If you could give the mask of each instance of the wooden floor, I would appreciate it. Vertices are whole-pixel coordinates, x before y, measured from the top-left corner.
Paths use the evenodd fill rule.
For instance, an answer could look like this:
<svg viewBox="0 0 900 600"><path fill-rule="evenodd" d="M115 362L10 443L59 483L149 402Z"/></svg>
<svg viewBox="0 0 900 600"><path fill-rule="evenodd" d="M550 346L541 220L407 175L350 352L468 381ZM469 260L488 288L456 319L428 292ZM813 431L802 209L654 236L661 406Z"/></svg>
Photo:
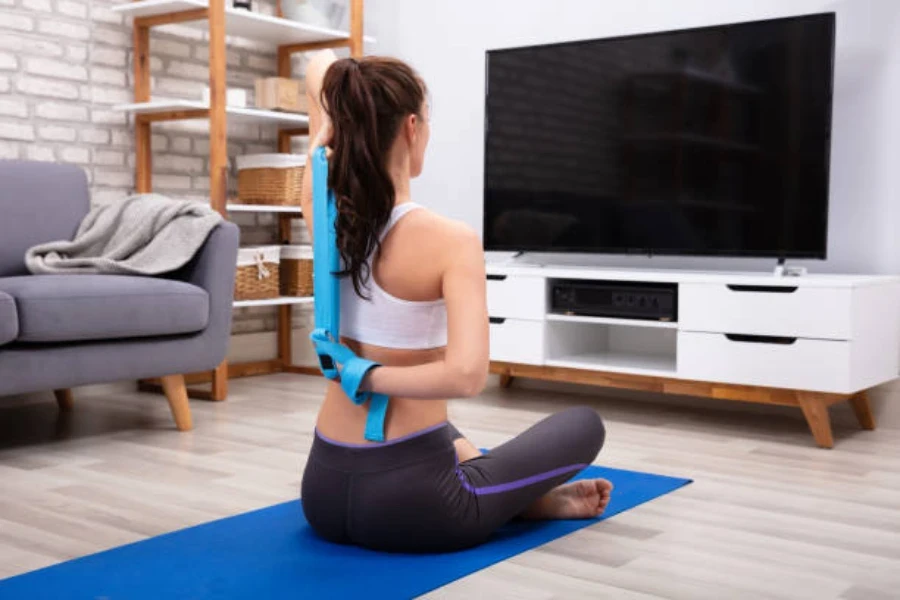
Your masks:
<svg viewBox="0 0 900 600"><path fill-rule="evenodd" d="M694 478L694 485L469 577L428 595L432 598L548 599L553 598L674 598L697 599L779 598L873 600L900 598L900 431L861 432L853 425L837 425L835 450L816 449L798 411L750 415L721 410L714 401L705 409L661 405L612 397L583 397L515 389L490 389L481 399L454 403L451 417L478 445L494 445L558 408L588 401L607 418L608 438L600 464ZM0 401L0 578L188 526L295 498L323 385L320 379L291 374L233 381L229 399L223 403L192 401L196 430L185 434L175 431L164 398L123 389L76 390L74 411L58 416L53 394Z"/></svg>

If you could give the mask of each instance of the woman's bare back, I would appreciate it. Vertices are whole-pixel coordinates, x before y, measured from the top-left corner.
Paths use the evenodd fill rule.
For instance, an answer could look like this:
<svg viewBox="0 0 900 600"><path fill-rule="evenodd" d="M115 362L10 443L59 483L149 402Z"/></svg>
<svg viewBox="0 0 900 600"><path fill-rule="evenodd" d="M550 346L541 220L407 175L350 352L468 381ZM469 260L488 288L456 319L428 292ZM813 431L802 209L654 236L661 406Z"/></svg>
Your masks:
<svg viewBox="0 0 900 600"><path fill-rule="evenodd" d="M373 262L373 276L378 285L392 296L409 301L435 301L443 298L443 278L447 265L454 260L454 251L458 250L461 239L471 237L471 232L464 226L425 209L410 212L397 222L383 241L381 250ZM326 397L319 416L317 427L326 437L349 443L362 443L368 405L356 406L350 401L337 383L329 382ZM385 427L385 439L395 439L447 420L447 399L422 400L417 398L391 397ZM412 366L443 360L445 348L417 350L401 350L360 343L344 337L344 342L359 355L384 365L397 366Z"/></svg>

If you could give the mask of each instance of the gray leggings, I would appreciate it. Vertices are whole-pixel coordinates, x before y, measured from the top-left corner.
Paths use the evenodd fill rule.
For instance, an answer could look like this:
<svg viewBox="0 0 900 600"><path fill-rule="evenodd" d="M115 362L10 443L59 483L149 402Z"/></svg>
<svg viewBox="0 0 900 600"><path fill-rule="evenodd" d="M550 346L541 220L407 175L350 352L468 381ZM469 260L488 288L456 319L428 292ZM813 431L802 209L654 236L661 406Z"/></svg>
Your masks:
<svg viewBox="0 0 900 600"><path fill-rule="evenodd" d="M571 408L544 419L515 438L482 456L458 463L453 440L461 436L451 424L444 423L405 437L380 444L351 445L326 439L317 432L302 481L303 510L314 531L329 541L394 552L443 552L467 548L484 542L495 530L516 517L541 496L571 478L595 459L604 443L605 430L599 415L588 407Z"/></svg>

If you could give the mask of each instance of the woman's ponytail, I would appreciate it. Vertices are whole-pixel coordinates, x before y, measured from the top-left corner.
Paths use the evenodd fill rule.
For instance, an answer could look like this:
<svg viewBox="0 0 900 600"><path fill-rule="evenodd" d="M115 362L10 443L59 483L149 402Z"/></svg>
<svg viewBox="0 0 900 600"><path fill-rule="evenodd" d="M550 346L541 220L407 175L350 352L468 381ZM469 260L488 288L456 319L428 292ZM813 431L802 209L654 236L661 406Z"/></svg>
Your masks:
<svg viewBox="0 0 900 600"><path fill-rule="evenodd" d="M398 60L378 57L368 57L361 59L344 59L334 62L325 74L321 95L321 104L331 119L333 130L328 186L334 191L337 204L337 243L344 267L340 275L349 276L358 295L364 297L364 286L370 276L369 258L380 248L379 235L389 221L395 199L395 190L387 165L387 157L403 120L410 114L419 114L425 97L424 84L410 67Z"/></svg>

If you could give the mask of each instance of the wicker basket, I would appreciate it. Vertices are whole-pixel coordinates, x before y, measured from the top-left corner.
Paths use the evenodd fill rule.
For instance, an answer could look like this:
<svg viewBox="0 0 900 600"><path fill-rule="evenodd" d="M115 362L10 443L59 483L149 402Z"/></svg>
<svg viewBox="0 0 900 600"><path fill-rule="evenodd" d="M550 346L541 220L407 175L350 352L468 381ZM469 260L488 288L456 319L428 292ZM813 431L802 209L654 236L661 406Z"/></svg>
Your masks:
<svg viewBox="0 0 900 600"><path fill-rule="evenodd" d="M259 246L242 248L238 251L238 258L235 285L235 300L259 300L279 297L279 268L280 246Z"/></svg>
<svg viewBox="0 0 900 600"><path fill-rule="evenodd" d="M281 294L287 296L313 296L313 252L311 246L292 246L281 246L280 272L281 284Z"/></svg>
<svg viewBox="0 0 900 600"><path fill-rule="evenodd" d="M295 206L300 204L300 196L306 159L306 155L280 154L257 154L237 157L238 185L239 203L248 204L288 205Z"/></svg>

